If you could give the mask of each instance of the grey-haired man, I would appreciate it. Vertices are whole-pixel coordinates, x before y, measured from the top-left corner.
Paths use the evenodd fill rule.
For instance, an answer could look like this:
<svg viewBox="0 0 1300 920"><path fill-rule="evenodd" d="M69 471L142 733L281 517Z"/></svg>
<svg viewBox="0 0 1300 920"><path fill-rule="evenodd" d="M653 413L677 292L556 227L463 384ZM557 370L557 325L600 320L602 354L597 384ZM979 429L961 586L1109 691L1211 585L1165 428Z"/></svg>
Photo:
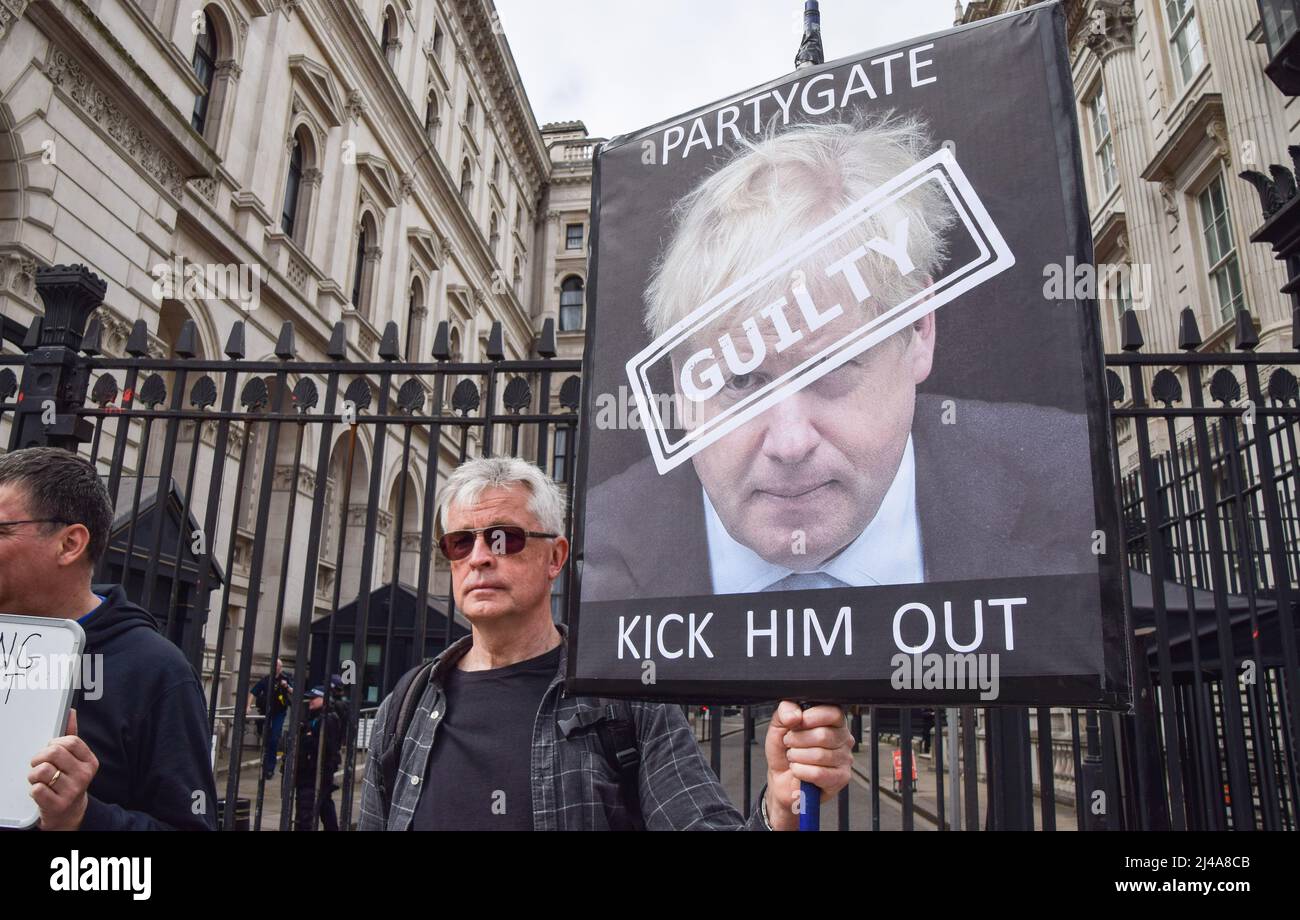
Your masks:
<svg viewBox="0 0 1300 920"><path fill-rule="evenodd" d="M379 708L364 780L360 829L418 829L529 830L796 828L800 780L813 782L830 798L850 781L851 740L839 707L819 706L805 710L784 701L774 714L766 736L767 785L748 822L730 802L707 765L680 709L673 705L560 696L565 652L562 629L552 621L550 591L568 556L568 541L563 537L564 503L558 486L537 467L512 457L469 461L454 472L440 494L441 552L450 559L454 595L473 632L440 655L418 700L410 702L404 738L393 738L394 707L403 708L403 684ZM630 735L622 749L636 753L635 776L623 776L607 752L600 727L625 712ZM385 777L384 758L401 751L392 778Z"/></svg>

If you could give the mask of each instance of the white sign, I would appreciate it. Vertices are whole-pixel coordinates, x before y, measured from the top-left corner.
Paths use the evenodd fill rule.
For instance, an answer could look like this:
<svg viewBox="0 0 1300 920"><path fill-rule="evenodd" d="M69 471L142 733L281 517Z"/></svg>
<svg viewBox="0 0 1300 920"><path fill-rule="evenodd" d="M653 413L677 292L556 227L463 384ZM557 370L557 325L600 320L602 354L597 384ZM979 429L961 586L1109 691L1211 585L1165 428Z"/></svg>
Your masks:
<svg viewBox="0 0 1300 920"><path fill-rule="evenodd" d="M80 661L85 638L84 630L73 620L0 614L0 740L0 828L25 828L34 825L40 816L27 779L33 756L56 737L63 735L71 700L81 676Z"/></svg>

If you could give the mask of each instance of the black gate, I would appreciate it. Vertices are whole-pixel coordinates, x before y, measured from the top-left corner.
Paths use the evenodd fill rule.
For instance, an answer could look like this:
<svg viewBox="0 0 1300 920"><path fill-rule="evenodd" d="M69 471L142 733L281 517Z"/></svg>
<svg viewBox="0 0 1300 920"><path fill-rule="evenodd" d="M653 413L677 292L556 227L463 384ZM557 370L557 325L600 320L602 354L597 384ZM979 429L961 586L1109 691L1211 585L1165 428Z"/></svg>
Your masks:
<svg viewBox="0 0 1300 920"><path fill-rule="evenodd" d="M581 362L558 360L549 319L530 360L505 360L500 323L492 326L483 363L453 361L447 323L439 325L431 363L401 361L396 324L384 330L376 362L349 361L342 322L332 329L323 362L297 361L294 326L284 323L271 361L246 361L244 323L231 329L222 360L199 357L192 321L181 327L169 358L150 357L149 329L137 320L120 358L103 355L97 309L105 284L82 268L57 266L37 273L46 313L28 330L19 355L0 356L0 423L10 423L10 448L49 443L78 451L103 470L117 511L100 579L121 582L200 671L208 697L223 828L262 827L267 797L255 716L245 710L251 687L284 657L300 690L341 677L351 717L343 765L341 823L350 827L373 711L405 670L436 654L466 628L457 619L446 570L432 551L438 476L470 456L518 454L569 484L578 429ZM1295 353L1261 354L1248 314L1240 314L1235 351L1203 351L1190 309L1183 316L1180 354L1142 354L1137 316L1126 314L1124 353L1106 357L1134 648L1136 709L1131 714L1040 708L854 709L851 725L867 762L857 768L872 828L881 828L882 800L892 800L901 827L1139 829L1296 828L1296 713L1300 707L1293 597L1300 564L1300 396ZM763 709L688 706L716 773L737 776L732 795L752 807L754 746ZM291 828L300 706L287 716L278 827ZM850 827L852 796L846 788L838 803L839 825ZM723 770L727 737L742 760L738 772ZM909 780L919 757L929 761L917 786ZM563 610L567 575L557 582L556 611ZM256 769L257 785L240 786L247 770Z"/></svg>

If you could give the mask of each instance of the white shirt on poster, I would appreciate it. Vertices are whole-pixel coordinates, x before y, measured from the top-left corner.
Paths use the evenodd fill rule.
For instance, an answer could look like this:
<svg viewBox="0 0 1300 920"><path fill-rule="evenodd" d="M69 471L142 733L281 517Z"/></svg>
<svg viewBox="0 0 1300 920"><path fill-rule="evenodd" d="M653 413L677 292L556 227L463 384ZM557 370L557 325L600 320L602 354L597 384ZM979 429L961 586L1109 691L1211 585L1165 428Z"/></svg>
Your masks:
<svg viewBox="0 0 1300 920"><path fill-rule="evenodd" d="M876 514L859 536L843 550L816 569L850 586L864 586L919 583L925 581L919 520L916 505L915 460L910 434L900 464ZM716 594L737 594L763 591L775 582L792 574L795 570L766 561L748 547L735 540L726 530L706 492L702 488L713 589Z"/></svg>

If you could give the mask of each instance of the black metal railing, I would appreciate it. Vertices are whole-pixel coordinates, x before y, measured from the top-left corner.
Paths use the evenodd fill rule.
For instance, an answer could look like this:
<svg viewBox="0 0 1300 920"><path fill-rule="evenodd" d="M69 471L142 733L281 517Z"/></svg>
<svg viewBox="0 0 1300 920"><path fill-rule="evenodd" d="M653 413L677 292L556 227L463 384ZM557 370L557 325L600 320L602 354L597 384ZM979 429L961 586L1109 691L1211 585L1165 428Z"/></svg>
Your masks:
<svg viewBox="0 0 1300 920"><path fill-rule="evenodd" d="M9 425L10 449L40 442L79 451L103 472L117 511L100 579L122 583L199 670L207 692L224 827L294 826L300 706L285 717L283 779L269 789L261 768L267 721L246 711L251 688L283 657L299 691L341 675L350 720L342 763L341 826L353 826L370 716L401 674L461 636L446 570L434 552L433 512L440 477L469 456L524 455L567 485L579 436L580 361L557 359L549 320L529 360L505 360L500 324L492 326L483 362L455 360L446 323L439 325L430 363L400 360L396 325L386 327L374 361L350 361L342 322L333 328L322 361L298 361L294 326L284 323L271 359L247 361L244 325L236 322L220 358L200 354L193 322L181 324L167 358L151 356L147 325L136 322L120 356L104 355L97 309L104 284L79 266L37 273L46 315L32 324L18 354L0 355L0 426ZM1144 354L1136 313L1124 316L1124 352L1107 356L1116 482L1134 640L1135 709L1131 714L1042 708L853 709L851 722L858 745L857 779L832 807L840 827L1159 829L1295 828L1297 674L1294 596L1300 564L1300 388L1293 370L1300 353L1258 353L1249 316L1241 315L1235 352L1204 353L1189 310L1183 318L1181 354ZM752 808L767 708L688 707L705 754L735 800ZM279 804L279 822L263 820Z"/></svg>

